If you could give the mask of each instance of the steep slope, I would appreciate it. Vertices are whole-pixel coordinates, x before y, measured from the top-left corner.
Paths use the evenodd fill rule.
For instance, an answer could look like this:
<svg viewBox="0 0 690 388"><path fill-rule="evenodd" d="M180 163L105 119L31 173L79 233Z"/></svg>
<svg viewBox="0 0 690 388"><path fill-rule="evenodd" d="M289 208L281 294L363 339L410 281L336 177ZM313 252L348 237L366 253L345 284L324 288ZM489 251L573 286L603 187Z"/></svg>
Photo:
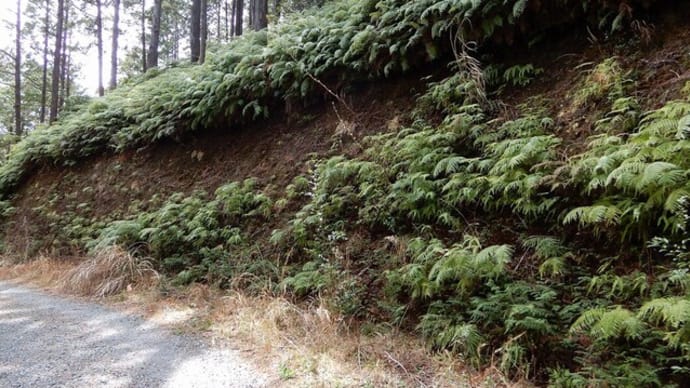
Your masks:
<svg viewBox="0 0 690 388"><path fill-rule="evenodd" d="M275 192L282 190L295 176L307 172L314 158L338 154L355 154L361 152L360 140L369 134L385 131L391 119L401 120L410 109L418 89L422 92L424 85L416 76L379 83L365 87L350 98L349 109L326 103L316 106L294 118L285 116L235 129L218 128L187 136L179 141L168 140L135 150L91 157L71 167L46 166L29 177L17 193L13 204L17 209L8 221L4 240L7 250L28 258L41 251L66 255L82 252L83 242L70 236L70 226L76 219L88 224L116 219L134 211L148 208L151 198L163 199L174 193L189 194L197 190L213 191L225 183L254 178L260 186L270 185ZM351 124L351 132L342 132L341 122Z"/></svg>
<svg viewBox="0 0 690 388"><path fill-rule="evenodd" d="M343 36L342 27L309 29L319 20L314 14L293 22L300 34L260 53L251 45L252 57L224 73L212 66L192 69L191 77L209 81L202 87L172 95L170 106L156 107L128 116L131 101L102 101L50 131L64 131L69 146L62 157L41 134L23 144L0 172L0 185L6 193L19 188L5 224L8 248L28 257L41 248L61 253L95 253L118 244L138 258L148 258L177 285L197 281L254 292L273 292L307 302L317 298L350 322L368 322L420 333L435 349L448 349L474 367L494 366L510 378L564 386L621 386L681 384L688 379L690 317L687 226L690 167L690 60L688 22L679 17L688 4L664 7L665 2L570 2L401 1L357 2L360 13L336 16L336 22L358 27ZM459 26L484 42L476 61L462 40L444 40ZM250 114L285 108L288 112L262 123L240 125L239 105ZM400 73L409 65L417 72L361 87L367 67L374 73ZM95 146L78 126L81 119L99 130ZM558 42L547 35L575 27L577 32ZM273 59L294 70L273 77ZM76 163L74 167L46 167L48 161ZM326 46L334 58L311 56ZM184 70L175 69L163 77L185 78ZM431 72L425 62L452 66ZM605 27L606 33L592 33L593 21ZM106 145L116 146L114 155L100 155ZM225 81L245 84L229 92ZM92 113L119 111L126 113L93 117ZM133 99L139 101L142 86L134 86ZM305 51L298 61L290 49ZM522 52L509 54L506 42ZM297 93L306 79L309 92ZM395 42L412 42L404 51ZM226 125L243 129L227 134ZM75 144L93 146L82 152ZM626 31L607 38L617 28Z"/></svg>

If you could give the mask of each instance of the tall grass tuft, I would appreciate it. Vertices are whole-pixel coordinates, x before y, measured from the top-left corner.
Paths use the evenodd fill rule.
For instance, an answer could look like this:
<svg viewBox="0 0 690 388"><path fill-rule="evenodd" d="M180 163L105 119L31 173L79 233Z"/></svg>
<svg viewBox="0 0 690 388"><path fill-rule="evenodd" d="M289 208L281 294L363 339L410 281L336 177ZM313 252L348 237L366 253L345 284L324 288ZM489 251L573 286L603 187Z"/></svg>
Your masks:
<svg viewBox="0 0 690 388"><path fill-rule="evenodd" d="M60 283L61 288L66 291L80 295L102 297L115 294L122 291L128 287L140 283L144 283L157 278L159 274L154 270L150 260L137 257L119 247L115 246L100 250L96 254L66 273Z"/></svg>

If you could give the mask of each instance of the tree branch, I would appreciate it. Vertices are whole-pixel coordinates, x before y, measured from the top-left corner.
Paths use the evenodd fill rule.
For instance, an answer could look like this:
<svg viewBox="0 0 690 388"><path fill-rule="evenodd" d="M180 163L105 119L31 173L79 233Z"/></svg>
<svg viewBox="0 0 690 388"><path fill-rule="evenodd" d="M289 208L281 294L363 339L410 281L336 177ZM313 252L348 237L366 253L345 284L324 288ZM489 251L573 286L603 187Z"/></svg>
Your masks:
<svg viewBox="0 0 690 388"><path fill-rule="evenodd" d="M13 60L15 59L15 56L9 52L3 49L0 49L0 54L3 54Z"/></svg>

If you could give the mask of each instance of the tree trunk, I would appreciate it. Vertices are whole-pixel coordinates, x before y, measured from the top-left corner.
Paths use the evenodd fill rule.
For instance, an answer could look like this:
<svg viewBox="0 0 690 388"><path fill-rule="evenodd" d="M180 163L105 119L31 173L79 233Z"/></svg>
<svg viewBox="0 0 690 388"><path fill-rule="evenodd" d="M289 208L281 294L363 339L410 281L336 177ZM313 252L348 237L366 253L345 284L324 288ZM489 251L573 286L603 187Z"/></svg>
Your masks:
<svg viewBox="0 0 690 388"><path fill-rule="evenodd" d="M64 19L64 0L58 0L57 20L54 55L51 89L51 106L49 119L51 123L56 120L58 111L60 75L61 73L60 69L62 48L62 34Z"/></svg>
<svg viewBox="0 0 690 388"><path fill-rule="evenodd" d="M111 61L111 71L110 76L109 89L112 90L116 88L117 84L118 56L119 30L120 0L113 0L113 4L114 12L112 38Z"/></svg>
<svg viewBox="0 0 690 388"><path fill-rule="evenodd" d="M71 80L72 82L71 73L72 54L71 51L66 53L67 57L66 58L66 63L64 73L65 71L64 88L64 97L63 106L71 95ZM70 31L68 42L72 42L72 35Z"/></svg>
<svg viewBox="0 0 690 388"><path fill-rule="evenodd" d="M235 21L236 16L237 2L239 0L231 0L230 21L230 28L229 37L234 37L236 32L236 19Z"/></svg>
<svg viewBox="0 0 690 388"><path fill-rule="evenodd" d="M173 61L177 61L179 57L179 42L181 38L181 34L180 29L178 24L176 22L174 30L174 41L172 51L172 59Z"/></svg>
<svg viewBox="0 0 690 388"><path fill-rule="evenodd" d="M154 68L158 66L158 50L160 34L161 10L161 6L162 0L155 0L154 5L153 17L152 22L152 30L147 61L147 69Z"/></svg>
<svg viewBox="0 0 690 388"><path fill-rule="evenodd" d="M261 30L267 28L268 24L268 18L267 20L268 10L268 0L257 0L257 13L255 23L256 21L257 30Z"/></svg>
<svg viewBox="0 0 690 388"><path fill-rule="evenodd" d="M198 62L200 58L200 49L201 9L201 0L192 0L191 17L190 45L191 53L191 62L194 63Z"/></svg>
<svg viewBox="0 0 690 388"><path fill-rule="evenodd" d="M243 32L243 19L244 17L243 13L244 5L244 0L234 0L233 3L235 19L235 23L234 36L241 36Z"/></svg>
<svg viewBox="0 0 690 388"><path fill-rule="evenodd" d="M229 40L230 36L230 29L232 24L230 19L234 14L234 0L233 2L233 6L232 11L230 14L229 11L228 1L224 1L224 10L225 16L224 25L225 29L224 33L226 42Z"/></svg>
<svg viewBox="0 0 690 388"><path fill-rule="evenodd" d="M21 0L17 0L16 19L16 41L15 64L15 72L14 76L15 80L15 99L14 104L15 126L15 134L18 136L23 136L23 130L21 102L21 85L21 57L22 53L21 48Z"/></svg>
<svg viewBox="0 0 690 388"><path fill-rule="evenodd" d="M216 3L217 8L216 9L217 13L216 14L217 18L216 19L217 26L216 24L216 40L221 41L223 35L222 32L222 20L223 10L222 5L225 1L217 0Z"/></svg>
<svg viewBox="0 0 690 388"><path fill-rule="evenodd" d="M268 0L251 0L250 11L250 26L253 30L258 31L263 29L267 27L267 16Z"/></svg>
<svg viewBox="0 0 690 388"><path fill-rule="evenodd" d="M145 10L146 4L146 0L142 0L141 5L141 38L142 60L142 73L145 73L147 70L147 60L146 33Z"/></svg>
<svg viewBox="0 0 690 388"><path fill-rule="evenodd" d="M199 63L204 63L206 56L206 51L208 35L208 0L201 0L200 25L200 42Z"/></svg>
<svg viewBox="0 0 690 388"><path fill-rule="evenodd" d="M58 109L61 110L64 105L67 92L66 88L67 70L67 55L68 49L67 45L68 39L69 22L70 10L70 0L66 0L64 11L64 18L62 50L61 57L62 65L61 63L60 84L60 91L59 96Z"/></svg>
<svg viewBox="0 0 690 388"><path fill-rule="evenodd" d="M103 75L103 48L102 25L102 5L101 0L96 0L97 13L96 20L97 34L98 56L98 96L104 96Z"/></svg>
<svg viewBox="0 0 690 388"><path fill-rule="evenodd" d="M42 74L41 97L41 101L40 122L44 123L46 118L47 102L47 84L48 50L50 27L50 0L46 0L45 18L44 25L44 38L43 57Z"/></svg>

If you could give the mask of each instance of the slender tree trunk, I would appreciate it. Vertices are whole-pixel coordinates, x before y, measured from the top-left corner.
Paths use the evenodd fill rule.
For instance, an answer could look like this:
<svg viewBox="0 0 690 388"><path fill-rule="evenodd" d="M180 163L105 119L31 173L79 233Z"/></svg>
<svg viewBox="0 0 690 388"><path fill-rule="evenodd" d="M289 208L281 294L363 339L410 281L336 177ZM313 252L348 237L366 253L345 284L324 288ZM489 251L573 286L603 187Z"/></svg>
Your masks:
<svg viewBox="0 0 690 388"><path fill-rule="evenodd" d="M224 8L225 18L224 22L225 32L224 30L225 36L225 41L228 41L230 37L230 29L232 22L231 24L230 17L235 14L234 13L234 0L233 3L233 9L232 13L229 14L229 10L228 1L224 1Z"/></svg>
<svg viewBox="0 0 690 388"><path fill-rule="evenodd" d="M179 23L175 23L172 32L172 45L171 49L167 52L169 61L176 62L179 56L179 42L181 38L180 33L180 28L178 24Z"/></svg>
<svg viewBox="0 0 690 388"><path fill-rule="evenodd" d="M244 14L243 16L244 4L244 0L234 0L233 4L234 8L235 22L235 31L234 36L241 36L243 32L243 22Z"/></svg>
<svg viewBox="0 0 690 388"><path fill-rule="evenodd" d="M160 33L161 12L162 0L154 0L154 6L152 24L152 30L147 61L147 68L154 68L158 66L158 52Z"/></svg>
<svg viewBox="0 0 690 388"><path fill-rule="evenodd" d="M44 123L46 118L47 102L47 86L48 50L50 27L50 0L46 0L45 9L44 39L43 58L42 74L41 97L41 101L40 122Z"/></svg>
<svg viewBox="0 0 690 388"><path fill-rule="evenodd" d="M209 12L210 16L209 16L211 27L209 27L209 36L211 40L216 39L220 40L221 28L222 6L221 5L220 0L211 0L209 4L210 5ZM213 24L215 21L215 33L212 33Z"/></svg>
<svg viewBox="0 0 690 388"><path fill-rule="evenodd" d="M142 0L141 5L141 38L142 60L142 73L145 73L147 70L147 58L146 35L146 18L145 16L146 0Z"/></svg>
<svg viewBox="0 0 690 388"><path fill-rule="evenodd" d="M200 36L199 59L200 64L205 62L206 55L206 51L208 35L208 0L200 0L201 5L200 20Z"/></svg>
<svg viewBox="0 0 690 388"><path fill-rule="evenodd" d="M236 19L235 21L236 16L237 2L239 0L231 0L230 22L230 32L229 36L234 38L236 31Z"/></svg>
<svg viewBox="0 0 690 388"><path fill-rule="evenodd" d="M198 62L200 58L200 49L201 51L200 42L201 16L201 0L192 0L191 15L190 47L191 51L191 62L194 63Z"/></svg>
<svg viewBox="0 0 690 388"><path fill-rule="evenodd" d="M216 17L217 15L216 22L216 40L221 41L223 35L222 34L222 16L223 14L222 5L225 1L217 0L216 1Z"/></svg>
<svg viewBox="0 0 690 388"><path fill-rule="evenodd" d="M112 38L111 61L111 71L110 76L109 89L112 90L116 88L117 84L118 57L118 53L119 33L120 33L119 26L120 4L120 0L113 0L113 4L114 12Z"/></svg>
<svg viewBox="0 0 690 388"><path fill-rule="evenodd" d="M61 73L60 69L62 48L62 33L64 21L64 0L58 0L57 20L54 55L53 68L51 86L51 106L49 119L51 123L56 120L58 111L60 75Z"/></svg>
<svg viewBox="0 0 690 388"><path fill-rule="evenodd" d="M177 61L179 56L179 44L180 34L178 26L175 26L174 35L174 39L173 46L171 54L172 58L172 61Z"/></svg>
<svg viewBox="0 0 690 388"><path fill-rule="evenodd" d="M98 56L98 96L104 96L103 75L103 48L102 25L102 5L101 0L96 0L97 13L96 20L97 34Z"/></svg>
<svg viewBox="0 0 690 388"><path fill-rule="evenodd" d="M70 7L71 5L70 0L66 0L64 11L64 24L63 28L61 62L62 60L60 79L60 92L58 105L58 109L60 109L64 106L66 94L66 86L67 70L68 38L69 25Z"/></svg>
<svg viewBox="0 0 690 388"><path fill-rule="evenodd" d="M15 82L15 95L14 104L15 126L15 134L18 136L23 136L23 131L22 112L21 105L22 104L21 97L22 86L21 83L21 57L22 53L21 40L21 0L17 0L16 19L16 33L15 72L14 76Z"/></svg>
<svg viewBox="0 0 690 388"><path fill-rule="evenodd" d="M64 96L64 101L67 101L71 95L71 83L72 81L71 74L72 54L70 50L67 54L65 70L64 91L65 89ZM68 42L72 42L72 35L70 31Z"/></svg>

